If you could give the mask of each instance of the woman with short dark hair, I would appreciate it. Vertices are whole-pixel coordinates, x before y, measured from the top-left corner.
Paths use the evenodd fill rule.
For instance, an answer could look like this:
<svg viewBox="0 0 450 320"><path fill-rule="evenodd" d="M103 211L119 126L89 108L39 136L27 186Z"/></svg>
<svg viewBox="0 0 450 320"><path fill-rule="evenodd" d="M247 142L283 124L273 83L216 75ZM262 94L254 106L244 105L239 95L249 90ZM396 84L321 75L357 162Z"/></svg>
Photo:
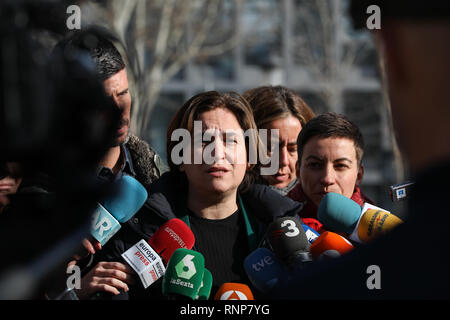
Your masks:
<svg viewBox="0 0 450 320"><path fill-rule="evenodd" d="M317 209L324 195L330 192L339 193L353 200L362 206L365 202L374 203L362 193L360 187L364 174L364 168L362 161L364 150L364 144L363 137L358 127L344 115L328 112L318 116L308 122L298 136L297 145L298 154L297 175L300 183L287 195L293 199L304 203L305 207L300 216L304 222L319 231L323 231L323 225L317 221Z"/></svg>

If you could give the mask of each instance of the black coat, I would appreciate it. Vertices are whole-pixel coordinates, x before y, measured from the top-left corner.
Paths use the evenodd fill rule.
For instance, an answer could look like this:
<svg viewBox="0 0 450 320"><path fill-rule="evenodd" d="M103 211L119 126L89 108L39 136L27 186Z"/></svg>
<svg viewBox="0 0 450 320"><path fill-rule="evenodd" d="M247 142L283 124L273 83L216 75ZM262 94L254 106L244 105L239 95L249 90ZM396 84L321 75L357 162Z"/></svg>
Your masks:
<svg viewBox="0 0 450 320"><path fill-rule="evenodd" d="M168 172L161 176L161 178L150 186L149 196L145 204L137 214L122 226L121 230L112 238L96 256L96 262L105 261L114 261L125 262L120 255L141 239L148 240L162 224L173 218L179 218L181 212L186 206L186 190L175 182L172 174ZM303 208L302 204L281 195L264 185L253 184L244 192L239 193L248 214L255 218L258 238L261 239L267 226L278 217L293 216L299 219L298 214ZM144 291L139 279L136 279L137 285L130 289L129 294L130 299L136 298L140 299L151 298L162 299L159 281Z"/></svg>
<svg viewBox="0 0 450 320"><path fill-rule="evenodd" d="M389 233L369 244L359 246L340 258L327 261L315 262L295 274L290 280L288 284L275 289L273 296L282 299L399 299L450 299L450 259L448 253L450 242L448 235L450 224L450 212L447 198L449 193L450 163L445 163L428 169L416 176L415 183L408 197L408 220Z"/></svg>

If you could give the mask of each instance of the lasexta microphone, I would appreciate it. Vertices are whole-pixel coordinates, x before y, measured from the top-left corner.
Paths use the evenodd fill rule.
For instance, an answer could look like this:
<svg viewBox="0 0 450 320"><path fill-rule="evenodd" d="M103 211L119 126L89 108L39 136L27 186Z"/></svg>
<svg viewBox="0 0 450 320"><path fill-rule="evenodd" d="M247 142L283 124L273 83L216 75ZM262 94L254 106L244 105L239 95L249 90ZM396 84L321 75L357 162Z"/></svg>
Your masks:
<svg viewBox="0 0 450 320"><path fill-rule="evenodd" d="M172 300L181 299L194 300L198 294L202 283L205 267L205 263L203 255L201 253L191 250L181 248L176 250L175 250L170 259L166 269L166 272L163 278L162 287L162 294Z"/></svg>
<svg viewBox="0 0 450 320"><path fill-rule="evenodd" d="M196 300L208 300L210 296L213 280L211 272L207 269L205 267L202 283L199 292L196 298Z"/></svg>

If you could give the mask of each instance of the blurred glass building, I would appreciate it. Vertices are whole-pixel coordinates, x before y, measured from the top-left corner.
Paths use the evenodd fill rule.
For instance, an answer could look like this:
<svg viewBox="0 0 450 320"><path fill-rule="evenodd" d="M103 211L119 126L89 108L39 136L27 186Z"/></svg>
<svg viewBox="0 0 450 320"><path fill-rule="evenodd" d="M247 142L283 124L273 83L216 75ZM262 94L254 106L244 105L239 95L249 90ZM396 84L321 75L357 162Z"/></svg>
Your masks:
<svg viewBox="0 0 450 320"><path fill-rule="evenodd" d="M365 173L362 188L380 206L389 210L396 210L389 196L389 185L400 182L399 168L395 166L394 148L389 115L382 89L378 61L373 41L369 32L354 32L347 14L348 0L226 0L222 5L219 18L207 41L219 44L223 37L232 34L237 38L236 45L217 56L199 56L187 62L179 73L162 87L158 100L152 112L150 122L143 136L166 160L165 144L166 140L165 133L170 120L174 114L187 99L199 92L210 90L243 92L248 89L263 85L283 85L299 93L316 113L331 111L345 114L361 128L366 143L364 159Z"/></svg>

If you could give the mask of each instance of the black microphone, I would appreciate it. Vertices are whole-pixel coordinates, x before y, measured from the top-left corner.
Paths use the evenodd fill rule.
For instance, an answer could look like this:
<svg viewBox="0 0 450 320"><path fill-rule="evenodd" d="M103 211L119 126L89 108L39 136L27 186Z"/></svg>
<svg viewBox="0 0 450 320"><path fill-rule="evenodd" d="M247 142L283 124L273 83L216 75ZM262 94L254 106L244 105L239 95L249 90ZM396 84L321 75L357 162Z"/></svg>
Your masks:
<svg viewBox="0 0 450 320"><path fill-rule="evenodd" d="M293 267L301 267L304 263L312 261L311 255L309 251L310 244L300 221L293 217L285 217L274 220L269 226L265 235L272 250L278 258L281 261L288 266Z"/></svg>

